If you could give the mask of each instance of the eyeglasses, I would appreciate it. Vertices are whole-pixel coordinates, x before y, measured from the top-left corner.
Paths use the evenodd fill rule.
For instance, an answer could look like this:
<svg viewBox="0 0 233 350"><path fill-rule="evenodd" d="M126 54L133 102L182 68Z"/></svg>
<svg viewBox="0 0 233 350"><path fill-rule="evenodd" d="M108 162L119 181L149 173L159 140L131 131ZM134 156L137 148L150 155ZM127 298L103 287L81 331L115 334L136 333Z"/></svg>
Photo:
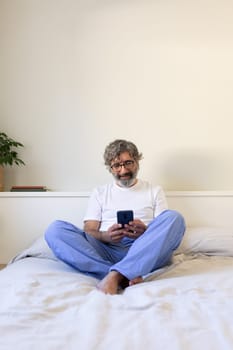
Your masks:
<svg viewBox="0 0 233 350"><path fill-rule="evenodd" d="M133 160L127 160L123 162L118 162L111 165L111 169L115 171L120 171L122 167L124 167L128 169L132 169L135 163L135 161Z"/></svg>

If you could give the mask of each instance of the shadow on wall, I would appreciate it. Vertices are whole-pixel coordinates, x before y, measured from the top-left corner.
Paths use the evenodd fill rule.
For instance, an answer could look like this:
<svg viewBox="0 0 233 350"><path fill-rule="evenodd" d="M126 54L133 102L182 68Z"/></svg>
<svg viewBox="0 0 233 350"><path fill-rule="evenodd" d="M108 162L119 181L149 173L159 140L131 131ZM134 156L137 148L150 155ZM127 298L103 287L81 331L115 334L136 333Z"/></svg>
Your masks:
<svg viewBox="0 0 233 350"><path fill-rule="evenodd" d="M233 167L229 157L228 158L225 152L207 153L199 151L188 151L184 153L175 153L164 158L164 161L161 165L161 175L163 186L166 190L216 190L228 190L233 188Z"/></svg>

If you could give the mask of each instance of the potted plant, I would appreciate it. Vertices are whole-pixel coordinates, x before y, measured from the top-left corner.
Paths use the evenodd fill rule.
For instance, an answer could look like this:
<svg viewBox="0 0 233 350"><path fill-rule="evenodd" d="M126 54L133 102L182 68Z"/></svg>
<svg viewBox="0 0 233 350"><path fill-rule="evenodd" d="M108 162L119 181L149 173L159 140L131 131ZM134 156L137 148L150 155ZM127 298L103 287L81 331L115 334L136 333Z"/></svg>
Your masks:
<svg viewBox="0 0 233 350"><path fill-rule="evenodd" d="M16 150L18 147L24 147L23 143L18 142L7 136L8 135L0 131L0 191L3 191L4 186L3 185L3 170L4 166L8 166L6 165L12 166L15 164L19 166L20 165L25 165L25 163L18 156L18 154Z"/></svg>

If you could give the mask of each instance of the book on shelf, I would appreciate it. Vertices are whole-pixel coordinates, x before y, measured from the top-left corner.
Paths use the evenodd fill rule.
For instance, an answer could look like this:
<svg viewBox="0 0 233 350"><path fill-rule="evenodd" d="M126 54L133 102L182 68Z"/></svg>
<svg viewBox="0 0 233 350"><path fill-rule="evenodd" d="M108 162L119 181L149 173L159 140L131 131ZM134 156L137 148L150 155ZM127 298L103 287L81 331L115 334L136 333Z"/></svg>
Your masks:
<svg viewBox="0 0 233 350"><path fill-rule="evenodd" d="M44 192L48 190L46 187L47 186L12 186L10 191L13 192Z"/></svg>

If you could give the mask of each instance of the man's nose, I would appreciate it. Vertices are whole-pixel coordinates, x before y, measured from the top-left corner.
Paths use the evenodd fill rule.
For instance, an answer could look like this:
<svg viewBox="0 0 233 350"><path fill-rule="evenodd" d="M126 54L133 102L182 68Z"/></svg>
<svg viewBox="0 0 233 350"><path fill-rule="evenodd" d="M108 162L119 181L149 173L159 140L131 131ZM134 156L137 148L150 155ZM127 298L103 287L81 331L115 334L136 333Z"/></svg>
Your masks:
<svg viewBox="0 0 233 350"><path fill-rule="evenodd" d="M128 172L128 171L125 166L126 165L122 164L120 169L120 173L124 173L123 174L127 172Z"/></svg>

